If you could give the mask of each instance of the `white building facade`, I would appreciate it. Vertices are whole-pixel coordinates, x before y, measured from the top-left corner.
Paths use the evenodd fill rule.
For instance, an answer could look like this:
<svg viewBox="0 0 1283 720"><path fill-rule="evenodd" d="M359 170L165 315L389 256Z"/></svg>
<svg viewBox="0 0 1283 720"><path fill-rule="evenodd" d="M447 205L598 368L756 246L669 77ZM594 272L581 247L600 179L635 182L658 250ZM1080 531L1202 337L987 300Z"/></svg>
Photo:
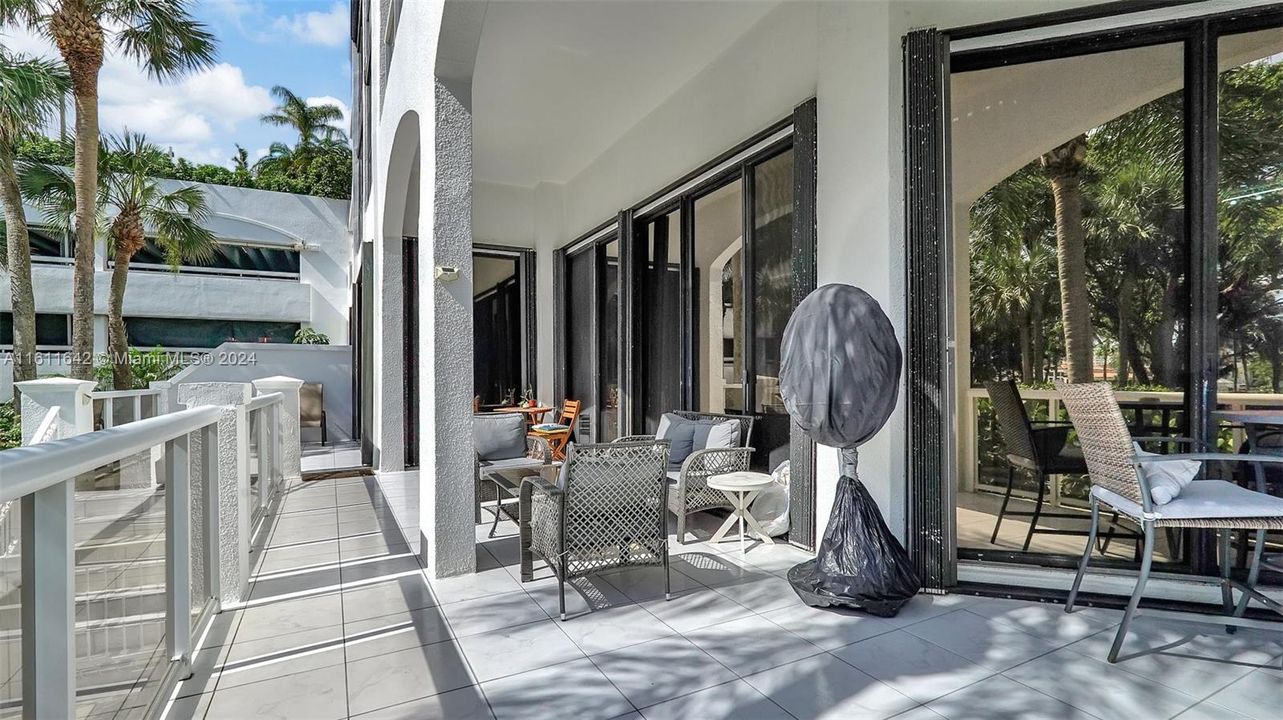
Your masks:
<svg viewBox="0 0 1283 720"><path fill-rule="evenodd" d="M1046 40L1278 9L1276 2L1206 2L1159 8L1084 0L752 2L363 2L353 3L355 188L353 266L366 309L355 344L361 378L365 439L376 471L403 484L408 456L417 460L418 528L425 563L438 577L473 571L471 455L472 246L505 247L534 253L536 273L525 317L538 346L531 378L538 400L555 404L570 396L596 401L588 441L645 431L657 401L702 410L746 410L766 429L778 414L764 304L739 316L735 292L769 287L769 278L730 280L732 261L749 262L771 230L772 160L788 161L790 198L778 206L793 219L775 251L791 262L793 300L823 283L847 283L868 290L888 313L907 355L899 406L884 429L860 453L860 476L935 588L969 580L1067 587L1071 576L1049 570L1037 578L975 574L958 558L953 505L969 377L955 360L966 355L966 209L980 192L1058 143L1178 86L1183 67L1131 66L1136 74L1072 89L1061 124L1043 127L996 113L1059 84L1032 76L997 89L949 81L950 61ZM785 421L766 442L765 465L793 459L795 544L813 546L830 512L837 474L837 453L808 445ZM657 262L661 237L675 237L670 258L681 257L684 309L671 331L660 328L646 281L629 282ZM656 331L681 344L673 395L648 395ZM591 337L589 367L576 369L576 341ZM573 291L582 268L588 268L593 294L577 299ZM1233 55L1237 63L1270 54L1262 48ZM721 226L715 204L735 194ZM1135 46L1159 43L1136 30ZM950 133L968 138L966 148L950 144ZM1088 54L1066 42L1071 58ZM578 269L575 257L595 257Z"/></svg>
<svg viewBox="0 0 1283 720"><path fill-rule="evenodd" d="M125 315L131 346L180 352L210 350L225 342L290 342L298 328L315 328L336 345L347 344L351 285L347 201L200 183L211 215L206 224L218 241L216 257L208 263L180 267L176 272L150 246L134 258L125 296ZM33 208L26 208L33 239L33 275L41 375L64 373L63 356L70 342L72 264L70 241L45 228L42 215ZM111 268L105 240L99 240L95 255L95 353L107 352L107 307ZM0 320L7 321L11 309L7 276L0 275ZM0 400L11 396L11 365L0 365ZM0 346L12 340L0 336Z"/></svg>

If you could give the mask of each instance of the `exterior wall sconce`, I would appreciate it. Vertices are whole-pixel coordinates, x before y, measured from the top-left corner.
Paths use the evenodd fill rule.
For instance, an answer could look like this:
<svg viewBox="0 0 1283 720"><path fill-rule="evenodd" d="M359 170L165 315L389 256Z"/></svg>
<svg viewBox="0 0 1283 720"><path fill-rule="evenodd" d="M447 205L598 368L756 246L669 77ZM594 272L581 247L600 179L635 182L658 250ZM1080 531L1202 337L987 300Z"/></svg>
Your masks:
<svg viewBox="0 0 1283 720"><path fill-rule="evenodd" d="M435 271L435 278L442 282L453 282L459 278L460 272L459 267L445 266L436 266Z"/></svg>

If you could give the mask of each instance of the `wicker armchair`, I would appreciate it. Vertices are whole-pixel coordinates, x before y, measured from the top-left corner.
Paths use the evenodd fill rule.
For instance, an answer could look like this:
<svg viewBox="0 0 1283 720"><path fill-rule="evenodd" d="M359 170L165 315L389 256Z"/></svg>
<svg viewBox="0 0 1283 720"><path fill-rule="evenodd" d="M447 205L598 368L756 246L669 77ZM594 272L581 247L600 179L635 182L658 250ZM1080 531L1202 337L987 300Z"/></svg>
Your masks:
<svg viewBox="0 0 1283 720"><path fill-rule="evenodd" d="M706 487L708 478L721 474L748 470L754 449L748 446L754 420L751 416L679 411L674 413L685 418L708 421L734 420L740 423L739 446L734 448L714 448L693 451L683 463L681 469L668 469L669 489L667 501L668 508L677 518L676 537L679 543L686 544L686 528L688 516L693 513L717 508L734 509L724 492ZM615 442L653 441L656 437L649 435L634 435L620 438Z"/></svg>
<svg viewBox="0 0 1283 720"><path fill-rule="evenodd" d="M1090 534L1066 604L1066 612L1072 612L1091 554L1099 520L1099 505L1104 504L1137 522L1143 528L1144 540L1139 577L1108 656L1110 663L1116 661L1128 628L1138 606L1150 571L1157 528L1198 528L1218 531L1222 597L1224 614L1240 618L1252 598L1283 615L1283 606L1256 590L1266 531L1283 529L1283 499L1258 492L1221 480L1195 480L1168 504L1154 505L1144 467L1151 464L1183 460L1205 463L1216 461L1283 464L1283 457L1257 454L1194 453L1162 455L1136 455L1133 439L1110 386L1106 383L1056 384L1077 432L1090 474L1092 486L1090 500L1092 523ZM1231 578L1230 545L1231 533L1237 529L1256 530L1255 547L1246 582ZM1233 596L1234 588L1242 593L1236 605Z"/></svg>
<svg viewBox="0 0 1283 720"><path fill-rule="evenodd" d="M666 517L663 498L666 487L665 469L669 455L669 441L649 441L571 446L557 484L539 476L525 478L521 490L521 581L533 580L533 554L545 559L558 578L560 618L565 621L565 581L611 568L635 565L663 565L665 576L665 595L669 598Z"/></svg>
<svg viewBox="0 0 1283 720"><path fill-rule="evenodd" d="M540 467L552 463L552 454L546 441L536 436L526 435L526 453L522 457L495 459L484 457L478 453L474 453L474 481L475 487L474 522L479 524L481 520L481 503L486 502L494 502L495 522L496 526L502 501L496 484L482 481L489 472L510 469L529 468L534 474ZM488 424L512 426L520 426L517 431L524 433L525 420L519 414L474 414L473 421L474 445L478 435L492 431Z"/></svg>

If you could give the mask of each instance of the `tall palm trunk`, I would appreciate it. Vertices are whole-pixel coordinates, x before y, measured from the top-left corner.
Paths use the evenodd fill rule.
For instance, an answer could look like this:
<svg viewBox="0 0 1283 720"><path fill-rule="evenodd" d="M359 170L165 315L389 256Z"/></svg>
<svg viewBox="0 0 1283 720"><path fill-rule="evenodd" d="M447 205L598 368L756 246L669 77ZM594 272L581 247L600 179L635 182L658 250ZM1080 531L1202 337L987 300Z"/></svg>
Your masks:
<svg viewBox="0 0 1283 720"><path fill-rule="evenodd" d="M1085 236L1082 213L1081 172L1086 157L1087 135L1081 135L1042 155L1042 164L1049 177L1055 202L1057 249L1062 318L1069 369L1068 382L1090 382L1093 375L1093 358L1090 307L1086 277Z"/></svg>
<svg viewBox="0 0 1283 720"><path fill-rule="evenodd" d="M32 286L30 244L17 177L12 148L0 142L0 201L4 206L6 229L7 254L6 261L9 275L13 328L12 350L13 378L15 382L36 379L35 352L36 347L34 294ZM16 393L13 400L16 407L19 400Z"/></svg>
<svg viewBox="0 0 1283 720"><path fill-rule="evenodd" d="M93 373L95 230L97 211L98 164L99 144L98 82L103 60L104 37L102 28L83 0L64 0L50 18L50 30L69 70L75 103L74 178L76 192L74 265L72 293L73 297L71 377L91 380Z"/></svg>
<svg viewBox="0 0 1283 720"><path fill-rule="evenodd" d="M1130 267L1124 273L1119 290L1118 307L1118 343L1119 359L1116 372L1118 384L1125 384L1129 382L1130 376L1130 368L1134 363L1132 355L1134 316L1133 306L1134 290L1135 285Z"/></svg>
<svg viewBox="0 0 1283 720"><path fill-rule="evenodd" d="M108 345L112 366L113 389L126 390L133 389L133 381L132 370L129 363L127 331L123 319L123 304L130 260L130 256L126 251L118 250L115 255L115 264L112 272L108 302Z"/></svg>
<svg viewBox="0 0 1283 720"><path fill-rule="evenodd" d="M113 387L117 390L133 389L132 369L129 362L127 330L123 318L123 305L130 262L133 256L145 243L145 234L141 219L135 212L124 211L114 220L111 228L110 239L115 252L108 301L108 344L112 367Z"/></svg>

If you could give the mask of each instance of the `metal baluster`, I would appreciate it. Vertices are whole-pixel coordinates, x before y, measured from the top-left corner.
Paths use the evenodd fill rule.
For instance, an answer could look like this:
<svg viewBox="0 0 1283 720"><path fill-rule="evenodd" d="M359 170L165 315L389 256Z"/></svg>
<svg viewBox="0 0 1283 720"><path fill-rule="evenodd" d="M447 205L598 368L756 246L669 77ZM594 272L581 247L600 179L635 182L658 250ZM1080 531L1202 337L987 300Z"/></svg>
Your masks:
<svg viewBox="0 0 1283 720"><path fill-rule="evenodd" d="M220 539L220 524L219 520L220 506L219 496L218 443L217 423L213 423L201 429L201 480L204 484L204 519L205 557L204 568L206 575L205 588L215 602L215 612L221 605L221 582L219 545Z"/></svg>
<svg viewBox="0 0 1283 720"><path fill-rule="evenodd" d="M22 568L21 598L23 711L24 720L43 718L70 718L75 716L75 677L74 548L73 519L74 480L67 480L21 498Z"/></svg>
<svg viewBox="0 0 1283 720"><path fill-rule="evenodd" d="M103 429L109 429L114 427L114 398L104 398L102 407Z"/></svg>
<svg viewBox="0 0 1283 720"><path fill-rule="evenodd" d="M135 422L142 419L142 395L135 395L133 398L133 415L131 421Z"/></svg>
<svg viewBox="0 0 1283 720"><path fill-rule="evenodd" d="M190 676L191 616L190 493L189 435L182 435L165 443L164 473L165 477L166 543L165 567L166 571L166 646L169 660L180 663L179 676L185 678Z"/></svg>

